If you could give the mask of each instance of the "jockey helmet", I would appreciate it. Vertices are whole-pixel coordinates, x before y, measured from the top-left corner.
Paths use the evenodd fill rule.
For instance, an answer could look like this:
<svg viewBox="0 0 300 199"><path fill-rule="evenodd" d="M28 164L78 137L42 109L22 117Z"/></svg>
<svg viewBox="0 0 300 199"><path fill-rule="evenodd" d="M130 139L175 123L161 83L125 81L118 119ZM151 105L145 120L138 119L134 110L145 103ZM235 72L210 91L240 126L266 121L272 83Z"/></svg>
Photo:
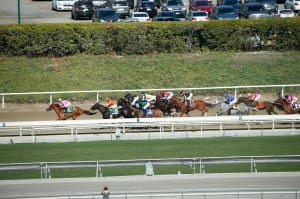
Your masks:
<svg viewBox="0 0 300 199"><path fill-rule="evenodd" d="M63 100L60 98L59 97L58 102L61 102Z"/></svg>
<svg viewBox="0 0 300 199"><path fill-rule="evenodd" d="M286 100L289 96L287 95L285 95Z"/></svg>

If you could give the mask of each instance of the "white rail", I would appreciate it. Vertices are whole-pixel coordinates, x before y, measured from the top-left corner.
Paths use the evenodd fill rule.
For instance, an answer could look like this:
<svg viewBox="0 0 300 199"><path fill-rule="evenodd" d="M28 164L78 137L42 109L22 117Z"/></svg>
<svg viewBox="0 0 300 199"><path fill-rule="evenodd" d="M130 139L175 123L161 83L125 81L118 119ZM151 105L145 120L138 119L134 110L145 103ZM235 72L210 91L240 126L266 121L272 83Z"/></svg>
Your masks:
<svg viewBox="0 0 300 199"><path fill-rule="evenodd" d="M182 137L186 138L199 137L228 136L247 136L270 135L281 135L277 132L281 131L286 135L300 135L300 114L295 114L291 115L259 115L237 116L230 116L190 117L173 117L157 118L105 119L82 120L46 121L3 122L0 122L0 143L21 142L50 142L52 136L53 141L77 141L89 139L94 140L111 140L119 138L123 134L130 132L124 139L151 139L178 138ZM90 138L84 137L85 136L90 136ZM149 129L145 132L145 128ZM134 131L133 129L140 129Z"/></svg>
<svg viewBox="0 0 300 199"><path fill-rule="evenodd" d="M6 93L0 93L2 97L2 107L4 110L5 106L5 96L22 95L50 95L50 97L49 102L52 103L54 94L67 94L74 93L72 94L85 93L92 93L96 94L96 100L99 101L99 97L100 93L112 93L121 92L125 93L132 92L139 92L143 91L150 92L164 90L176 91L183 90L216 90L233 89L235 97L237 97L238 91L238 89L249 88L280 88L281 90L281 94L284 95L284 89L287 87L300 87L300 84L283 84L281 85L263 85L243 86L234 86L214 87L188 88L170 88L150 89L135 89L115 90L98 90L78 91L57 91L49 92L51 91L41 92L22 92L16 93L18 92Z"/></svg>

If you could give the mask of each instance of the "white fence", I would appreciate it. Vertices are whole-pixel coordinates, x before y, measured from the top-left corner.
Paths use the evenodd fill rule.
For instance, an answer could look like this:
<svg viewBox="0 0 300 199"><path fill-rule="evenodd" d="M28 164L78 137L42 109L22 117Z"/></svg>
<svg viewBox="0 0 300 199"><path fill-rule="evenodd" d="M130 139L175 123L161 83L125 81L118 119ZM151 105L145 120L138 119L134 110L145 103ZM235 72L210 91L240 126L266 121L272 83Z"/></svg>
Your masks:
<svg viewBox="0 0 300 199"><path fill-rule="evenodd" d="M300 135L300 114L294 114L292 115L254 115L240 116L184 117L147 118L142 118L102 119L87 120L39 121L9 122L0 122L0 143L16 143L25 142L29 143L42 142L82 141L97 140L132 139L160 139L204 137L227 136L253 136L276 135Z"/></svg>
<svg viewBox="0 0 300 199"><path fill-rule="evenodd" d="M2 107L4 110L5 106L5 96L22 95L49 95L50 97L49 101L52 103L54 94L67 94L74 93L72 94L81 93L92 93L96 94L96 100L99 101L99 95L102 93L112 93L121 92L125 93L132 92L139 92L143 91L147 92L165 90L175 91L184 90L194 90L192 91L199 90L215 90L232 89L234 93L235 97L237 97L239 88L240 89L249 88L280 88L281 90L281 94L284 95L286 86L287 87L300 87L300 84L284 84L280 85L265 85L245 86L237 86L217 87L212 87L192 88L174 88L170 89L166 88L156 89L137 89L117 90L99 90L79 91L64 91L44 92L33 92L13 93L0 93L2 97Z"/></svg>

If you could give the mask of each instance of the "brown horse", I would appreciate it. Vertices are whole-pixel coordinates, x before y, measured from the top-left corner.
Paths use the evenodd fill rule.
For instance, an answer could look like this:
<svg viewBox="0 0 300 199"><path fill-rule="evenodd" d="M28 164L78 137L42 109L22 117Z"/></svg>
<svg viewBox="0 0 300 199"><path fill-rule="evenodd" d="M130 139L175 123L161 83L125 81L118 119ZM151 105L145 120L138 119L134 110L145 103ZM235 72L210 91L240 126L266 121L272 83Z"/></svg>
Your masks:
<svg viewBox="0 0 300 199"><path fill-rule="evenodd" d="M196 109L202 112L202 116L208 112L208 105L209 107L214 106L210 103L208 103L204 101L200 100L196 100L192 101L190 109L188 109L184 101L183 101L179 98L175 96L174 96L169 100L169 104L170 103L176 104L177 108L178 106L181 113L180 115L181 117L185 114L187 114L189 117L189 111L192 111Z"/></svg>
<svg viewBox="0 0 300 199"><path fill-rule="evenodd" d="M290 114L300 113L300 108L294 109L292 107L287 101L288 100L284 99L279 93L279 97L278 100L275 101L279 101L282 107L285 112L285 113Z"/></svg>
<svg viewBox="0 0 300 199"><path fill-rule="evenodd" d="M255 106L257 102L255 102L252 100L251 100L247 97L239 97L237 101L237 104L243 103L250 107L253 107L252 110L261 110L265 109L268 114L271 115L272 113L277 114L277 113L274 108L275 105L277 106L277 105L273 103L268 101L263 101L263 106L259 108L256 108Z"/></svg>
<svg viewBox="0 0 300 199"><path fill-rule="evenodd" d="M131 106L130 108L131 110L134 114L136 118L154 117L162 117L164 116L163 112L159 109L153 108L155 109L150 109L151 111L151 115L145 115L144 111L137 108Z"/></svg>
<svg viewBox="0 0 300 199"><path fill-rule="evenodd" d="M72 118L74 120L79 116L82 114L91 115L93 115L97 113L95 112L91 112L87 110L84 110L80 108L77 106L74 107L74 111L69 113L65 113L63 108L58 104L57 103L54 103L50 104L46 111L49 111L54 110L56 113L59 121L60 120L65 120L69 118Z"/></svg>

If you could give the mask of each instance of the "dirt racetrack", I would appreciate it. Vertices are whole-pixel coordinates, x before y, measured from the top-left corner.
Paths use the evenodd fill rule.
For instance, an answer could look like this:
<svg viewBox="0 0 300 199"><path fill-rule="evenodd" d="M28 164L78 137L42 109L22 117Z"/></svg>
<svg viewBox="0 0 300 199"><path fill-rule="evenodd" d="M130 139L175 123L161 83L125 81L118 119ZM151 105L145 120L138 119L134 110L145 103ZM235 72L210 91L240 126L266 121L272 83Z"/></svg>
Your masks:
<svg viewBox="0 0 300 199"><path fill-rule="evenodd" d="M56 114L54 111L47 112L46 109L49 105L46 103L28 103L24 104L18 103L5 103L5 108L0 110L0 122L23 121L36 121L55 120L57 119ZM72 102L74 105L84 109L89 110L91 106L96 102L93 101L85 101L81 102ZM98 110L96 115L82 115L77 118L77 120L90 119L97 119L102 118L101 114ZM209 110L207 116L215 116L219 109L219 104L213 107L209 107ZM210 102L217 97L199 97L195 97L195 99L202 99L207 102ZM190 116L201 116L201 112L195 110L190 112ZM256 112L252 112L251 114L259 115L263 115L267 114L265 110L261 110ZM277 98L274 96L268 96L264 95L264 100L275 101L273 100ZM284 112L275 108L278 114L284 114ZM105 104L105 102L100 102L101 104Z"/></svg>

